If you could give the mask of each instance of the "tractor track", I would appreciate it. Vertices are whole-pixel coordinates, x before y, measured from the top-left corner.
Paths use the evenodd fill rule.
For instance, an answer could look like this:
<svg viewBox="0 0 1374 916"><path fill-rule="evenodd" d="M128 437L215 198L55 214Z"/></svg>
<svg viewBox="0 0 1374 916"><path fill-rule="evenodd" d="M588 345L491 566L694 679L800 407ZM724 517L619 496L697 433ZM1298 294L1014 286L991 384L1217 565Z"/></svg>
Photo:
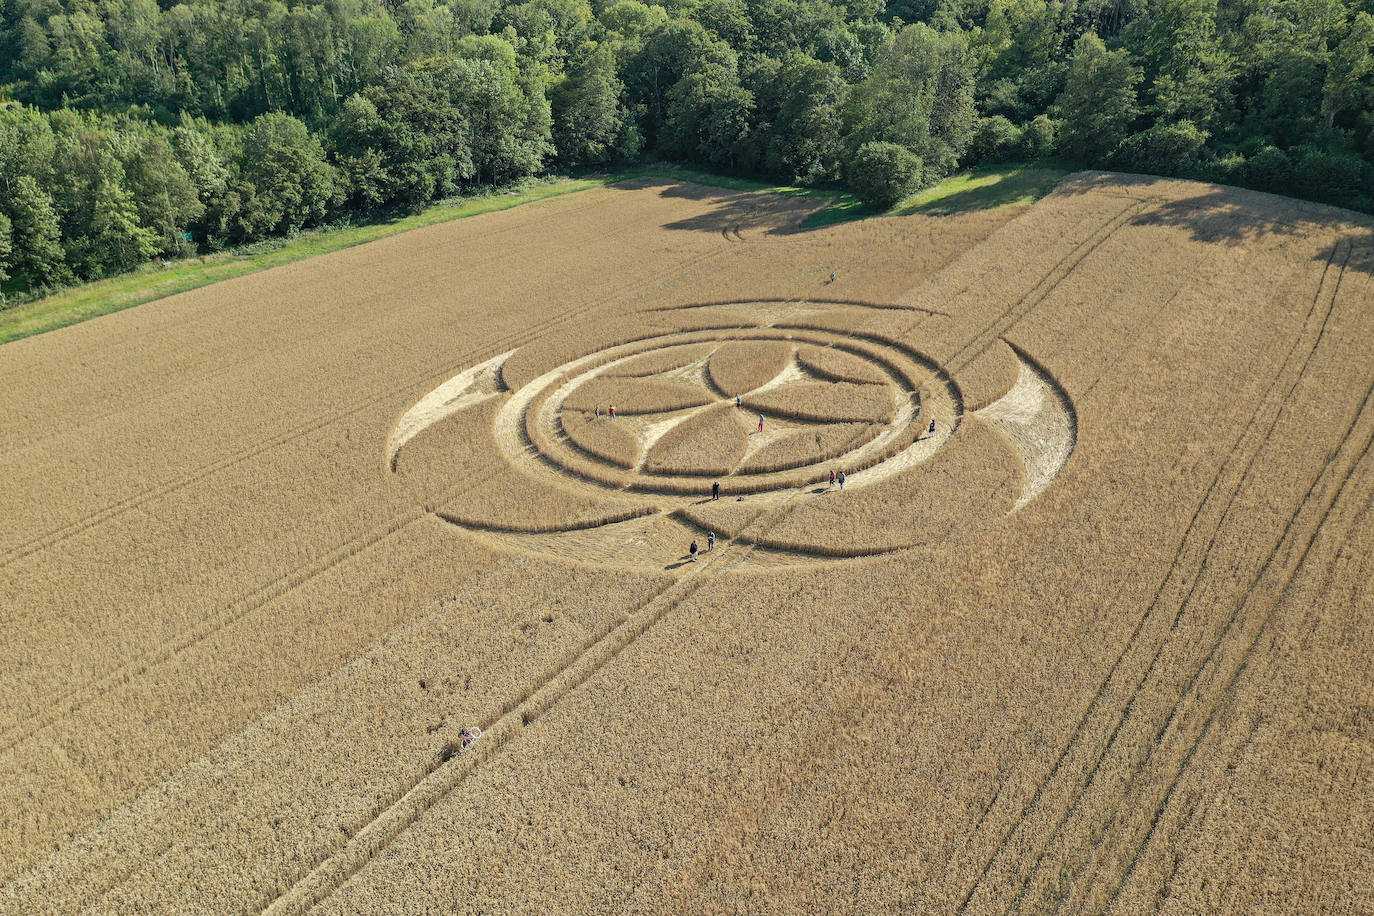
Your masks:
<svg viewBox="0 0 1374 916"><path fill-rule="evenodd" d="M183 652L345 560L419 519L427 512L414 508L399 512L364 535L354 537L335 547L323 560L283 574L192 627L169 635L160 649L140 654L110 671L93 684L66 693L43 704L40 709L0 733L0 752L7 752L53 724L69 716L91 701L146 673L152 667ZM433 379L437 372L429 369L423 374L412 374L403 386L375 395L325 419L311 423L218 463L216 470L227 468L366 408ZM482 347L473 353L501 353L515 340L531 341L580 309L571 308L536 325L508 336L498 343ZM102 513L100 522L186 487L208 475L204 471L156 491L150 491ZM704 262L724 252L714 249L688 260L684 268L660 286L689 275ZM91 526L84 523L47 543L27 551L27 556ZM438 370L437 374L449 373L473 359L471 354ZM592 308L604 308L618 301L614 295L604 298ZM0 567L21 557L0 558ZM456 493L443 498L456 498Z"/></svg>
<svg viewBox="0 0 1374 916"><path fill-rule="evenodd" d="M1160 640L1153 656L1131 695L1131 699L1089 774L1082 791L1076 796L1074 809L1070 809L1051 834L1032 866L1008 911L1014 909L1024 898L1046 852L1072 816L1087 789L1096 782L1102 765L1134 711L1136 699L1145 691L1145 686L1159 670L1166 647L1193 603L1199 587L1209 569L1218 537L1225 528L1236 498L1251 474L1266 442L1270 441L1281 416L1281 406L1290 401L1293 392L1301 382L1324 338L1351 252L1348 243L1333 283L1328 283L1332 265L1340 257L1341 244L1336 244L1323 272L1322 283L1314 300L1314 310L1322 300L1325 304L1323 317L1311 346L1302 358L1296 375L1271 412L1273 419L1263 433L1231 490L1220 518L1202 554L1201 565L1166 632ZM1247 593L1247 599L1276 556L1298 515L1312 495L1310 488L1283 531L1279 541L1259 568L1260 572ZM1214 655L1244 604L1243 600L1222 625L1219 635L1209 651L1208 660ZM1166 723L1174 720L1191 687L1186 686L1179 694ZM1272 390L1261 400L1256 419L1264 413ZM1313 488L1329 466L1333 453L1314 482ZM1151 755L1159 740L1157 735L1150 743ZM1133 779L1146 764L1142 764L1129 778ZM1323 295L1328 286L1331 291L1329 296ZM1360 411L1370 398L1367 394ZM1354 426L1345 433L1347 439ZM1189 683L1195 683L1196 673Z"/></svg>
<svg viewBox="0 0 1374 916"><path fill-rule="evenodd" d="M1136 852L1110 892L1113 899L1127 881L1143 851L1157 831L1162 816L1197 751L1218 720L1217 715L1254 657L1254 649L1274 618L1274 612L1285 603L1313 547L1347 490L1348 485L1368 459L1374 440L1374 423L1345 470L1332 473L1338 459L1352 441L1374 398L1373 382L1340 442L1329 452L1323 467L1284 526L1284 531L1230 614L1202 661L1195 667L1163 724L1156 730L1146 759L1131 776L1131 783L1104 829L1104 836L1124 834L1119 841ZM1153 808L1147 825L1127 821L1131 799L1146 795L1152 784L1143 780L1147 770L1156 765L1165 770L1166 791ZM1274 583L1275 599L1259 602L1257 622L1247 622L1245 610L1275 568L1281 581ZM1165 739L1177 735L1188 749L1177 764L1156 761ZM1191 695L1200 698L1204 715L1190 743L1187 738L1192 723L1183 723L1184 704ZM1313 500L1329 476L1339 475L1339 483L1328 481L1324 487L1335 491L1309 515L1317 516L1308 527L1298 524L1306 509L1319 503ZM1207 681L1221 680L1212 697L1204 697L1204 675L1210 673ZM1230 642L1240 642L1239 654L1229 661L1222 650ZM1085 878L1087 859L1074 875L1074 884ZM1097 884L1110 879L1100 870L1089 879ZM1280 562L1281 554L1296 552L1296 558Z"/></svg>
<svg viewBox="0 0 1374 916"><path fill-rule="evenodd" d="M1075 246L1054 265L1048 273L1025 294L976 333L971 340L955 352L944 364L951 375L957 375L1012 328L1026 318L1056 290L1079 266L1124 225L1141 212L1157 202L1154 198L1134 199L1134 203L1126 206L1103 223L1086 239Z"/></svg>
<svg viewBox="0 0 1374 916"><path fill-rule="evenodd" d="M1297 387L1310 362L1328 322L1339 282L1329 280L1340 246L1331 250L1303 324L1273 380L1213 478L1186 527L1172 561L1148 605L1102 681L1056 761L995 845L972 884L960 895L957 912L964 913L994 867L1013 846L1012 839L1023 829L1029 830L1032 813L1038 810L1050 786L1066 773L1069 761L1085 744L1091 722L1108 714L1104 708L1112 685L1125 670L1130 655L1140 644L1147 626L1156 620L1171 584L1189 574L1181 572L1184 557L1199 551L1189 545L1207 538L1198 559L1198 569L1168 631L1158 639L1160 650L1176 627L1208 566L1209 555L1243 482L1253 466L1266 436L1258 436L1253 450L1244 447L1271 401L1281 405L1286 397L1274 399L1288 374L1293 376L1288 392ZM1072 791L1070 805L1051 832L1021 881L1021 889L1006 910L1014 909L1054 838L1061 831L1132 711L1140 688L1158 660L1158 651L1137 682L1094 762L1085 765L1085 774L1076 780L1080 787ZM1305 356L1294 362L1328 288L1325 312ZM1251 451L1244 468L1225 488L1221 484L1243 451ZM1214 525L1203 521L1214 501L1225 501ZM1199 534L1199 525L1210 526L1210 535ZM968 850L978 837L971 835L964 848Z"/></svg>
<svg viewBox="0 0 1374 916"><path fill-rule="evenodd" d="M312 868L293 879L287 889L258 907L259 916L283 916L303 914L330 897L423 815L464 782L483 763L495 757L529 725L538 720L603 669L670 612L691 597L707 580L705 573L719 567L722 574L741 565L755 549L752 543L737 539L719 548L700 568L675 580L600 636L589 640L571 660L545 674L518 698L507 702L501 715L480 724L484 735L474 752L434 761L416 780L392 793L392 800L334 850L321 857ZM773 527L786 515L792 500L803 491L799 487L780 504L765 510L744 528Z"/></svg>
<svg viewBox="0 0 1374 916"><path fill-rule="evenodd" d="M195 469L167 483L146 489L109 505L95 513L42 533L0 552L1 569L151 501L173 494L217 473L361 412L402 392L421 386L439 376L446 376L471 363L531 343L560 322L577 316L586 317L601 309L647 294L699 271L701 263L731 253L731 247L723 246L685 259L680 269L646 291L644 284L627 282L616 287L593 303L578 303L543 320L499 339L405 376L405 380L321 417L317 416L211 463Z"/></svg>

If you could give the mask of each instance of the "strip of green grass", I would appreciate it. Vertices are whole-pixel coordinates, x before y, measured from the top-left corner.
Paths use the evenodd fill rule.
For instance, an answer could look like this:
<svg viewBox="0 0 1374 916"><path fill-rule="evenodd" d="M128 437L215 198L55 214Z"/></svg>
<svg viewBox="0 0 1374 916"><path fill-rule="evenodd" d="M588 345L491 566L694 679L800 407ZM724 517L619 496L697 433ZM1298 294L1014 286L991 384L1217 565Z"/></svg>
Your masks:
<svg viewBox="0 0 1374 916"><path fill-rule="evenodd" d="M1068 174L1067 170L1047 165L1026 165L1011 164L988 166L957 173L907 199L890 212L894 215L914 214L941 215L1006 206L1029 205L1045 196Z"/></svg>
<svg viewBox="0 0 1374 916"><path fill-rule="evenodd" d="M389 221L358 226L320 230L289 239L257 244L240 249L174 262L167 268L152 264L134 272L77 286L38 300L0 311L0 344L72 324L202 286L398 234L416 228L498 210L603 185L604 179L560 179L527 187L515 192L499 192L473 199L438 204L418 213Z"/></svg>

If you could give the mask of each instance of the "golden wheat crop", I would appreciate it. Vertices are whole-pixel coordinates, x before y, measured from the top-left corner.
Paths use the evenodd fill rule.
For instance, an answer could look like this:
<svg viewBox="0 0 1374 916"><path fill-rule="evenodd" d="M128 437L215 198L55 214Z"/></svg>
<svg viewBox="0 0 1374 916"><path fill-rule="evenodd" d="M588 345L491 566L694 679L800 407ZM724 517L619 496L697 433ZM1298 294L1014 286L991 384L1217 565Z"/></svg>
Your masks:
<svg viewBox="0 0 1374 916"><path fill-rule="evenodd" d="M618 415L624 416L671 411L705 405L713 399L709 392L683 383L664 379L598 377L590 380L571 393L565 402L565 406L573 410L595 412L598 407L605 416L613 406Z"/></svg>
<svg viewBox="0 0 1374 916"><path fill-rule="evenodd" d="M884 373L875 366L852 354L839 349L810 346L802 346L797 349L797 357L800 364L811 373L829 381L878 384L885 384L888 380Z"/></svg>
<svg viewBox="0 0 1374 916"><path fill-rule="evenodd" d="M637 377L645 377L664 373L687 366L699 360L706 359L715 348L714 342L692 345L686 345L657 350L629 359L617 366L608 369L606 374L612 376Z"/></svg>
<svg viewBox="0 0 1374 916"><path fill-rule="evenodd" d="M645 468L652 473L667 473L703 476L722 476L730 473L744 456L748 443L749 422L743 412L732 405L720 405L698 414L675 427L657 441L646 457Z"/></svg>
<svg viewBox="0 0 1374 916"><path fill-rule="evenodd" d="M746 408L797 420L817 422L853 422L884 423L892 417L894 409L894 394L887 386L838 382L800 381L748 396L743 402Z"/></svg>
<svg viewBox="0 0 1374 916"><path fill-rule="evenodd" d="M0 811L0 913L512 912L1353 913L1365 911L1374 880L1368 849L1374 600L1374 224L1343 211L1197 183L1080 172L1032 208L878 219L798 232L812 201L653 181L614 186L414 232L205 288L0 348ZM387 452L402 417L462 371L497 359L479 385L432 402L446 414ZM884 351L918 398L847 348ZM762 437L734 394L771 411ZM554 397L576 374L603 369L560 404ZM849 472L845 491L825 485L830 466Z"/></svg>
<svg viewBox="0 0 1374 916"><path fill-rule="evenodd" d="M792 357L793 348L785 343L774 341L737 341L724 344L713 353L706 366L712 382L719 391L730 396L741 395L770 382L785 369Z"/></svg>
<svg viewBox="0 0 1374 916"><path fill-rule="evenodd" d="M808 464L830 461L840 455L850 451L876 436L881 428L878 423L847 423L807 424L785 432L782 436L753 452L740 466L741 473L756 473L785 470Z"/></svg>
<svg viewBox="0 0 1374 916"><path fill-rule="evenodd" d="M596 413L569 409L560 413L560 427L578 447L596 457L624 468L633 468L638 464L642 450L640 441L629 423L617 422L608 416L597 416Z"/></svg>

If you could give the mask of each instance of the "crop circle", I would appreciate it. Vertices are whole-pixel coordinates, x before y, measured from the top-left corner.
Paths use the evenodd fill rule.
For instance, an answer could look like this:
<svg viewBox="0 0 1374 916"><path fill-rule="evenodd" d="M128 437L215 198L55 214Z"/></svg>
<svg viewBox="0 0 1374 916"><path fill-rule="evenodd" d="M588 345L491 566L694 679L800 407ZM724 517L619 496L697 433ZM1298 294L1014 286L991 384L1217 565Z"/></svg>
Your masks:
<svg viewBox="0 0 1374 916"><path fill-rule="evenodd" d="M886 475L883 468L921 442L923 455L939 446L959 420L958 392L937 366L918 352L882 339L804 327L751 327L674 333L610 347L560 366L519 389L502 408L497 424L497 439L513 463L534 452L543 465L577 482L647 494L700 493L708 476L723 479L732 493L767 493L825 479L833 467L873 480ZM740 458L723 465L668 467L655 456L680 426L690 439L693 424L713 420L750 426ZM630 430L640 446L639 453L618 455L589 445L568 433L573 422L611 424ZM787 357L743 390L726 390L719 379L731 376L715 367L730 347L738 348L730 357L748 373L751 353ZM856 369L857 382L827 374L804 355L822 351ZM748 460L782 437L789 440L774 461ZM928 418L941 417L932 434ZM763 418L763 430L754 429L758 416ZM615 417L609 413L620 398Z"/></svg>

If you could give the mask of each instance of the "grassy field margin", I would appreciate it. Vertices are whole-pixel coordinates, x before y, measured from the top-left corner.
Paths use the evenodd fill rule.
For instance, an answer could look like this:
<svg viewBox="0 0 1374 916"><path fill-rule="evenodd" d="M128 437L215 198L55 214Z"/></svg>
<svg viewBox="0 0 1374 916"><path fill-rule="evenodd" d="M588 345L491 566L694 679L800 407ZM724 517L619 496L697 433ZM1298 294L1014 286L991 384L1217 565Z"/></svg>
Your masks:
<svg viewBox="0 0 1374 916"><path fill-rule="evenodd" d="M421 227L510 208L524 204L636 178L661 177L736 190L812 198L828 203L803 220L802 228L816 228L883 214L841 188L783 185L665 165L650 165L613 173L597 173L575 178L559 177L475 197L440 202L420 212L390 220L340 228L326 228L283 239L273 239L236 249L173 262L165 267L155 261L135 271L62 290L46 297L0 310L0 345L221 281L384 238ZM1043 196L1067 173L1063 170L1030 166L994 166L955 174L888 211L891 216L912 213L936 215L1008 205L1029 204Z"/></svg>

